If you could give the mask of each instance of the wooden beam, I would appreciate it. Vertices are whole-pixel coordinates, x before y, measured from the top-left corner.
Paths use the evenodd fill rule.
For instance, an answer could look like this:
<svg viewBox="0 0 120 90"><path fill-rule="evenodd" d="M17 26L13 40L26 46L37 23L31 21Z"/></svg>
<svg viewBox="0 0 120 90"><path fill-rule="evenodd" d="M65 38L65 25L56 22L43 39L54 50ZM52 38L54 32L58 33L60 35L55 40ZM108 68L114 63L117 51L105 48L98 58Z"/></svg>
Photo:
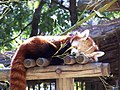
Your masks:
<svg viewBox="0 0 120 90"><path fill-rule="evenodd" d="M46 79L52 79L67 78L85 77L92 77L105 76L109 76L110 72L110 67L108 63L88 63L90 64L81 65L75 64L77 65L68 65L56 66L40 67L29 68L27 71L27 80L31 80ZM9 80L10 69L0 69L0 81L7 80Z"/></svg>

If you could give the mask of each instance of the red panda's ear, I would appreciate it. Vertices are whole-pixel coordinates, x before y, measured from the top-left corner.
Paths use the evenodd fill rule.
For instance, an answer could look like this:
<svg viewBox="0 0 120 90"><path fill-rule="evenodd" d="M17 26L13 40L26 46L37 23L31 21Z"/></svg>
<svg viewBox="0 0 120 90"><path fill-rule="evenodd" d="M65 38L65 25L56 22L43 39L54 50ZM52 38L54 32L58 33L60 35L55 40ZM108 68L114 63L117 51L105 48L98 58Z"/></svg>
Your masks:
<svg viewBox="0 0 120 90"><path fill-rule="evenodd" d="M74 40L79 40L77 39L86 40L89 36L89 30L86 30L81 33L79 32L75 32L75 36L73 36L73 38L69 41L72 42Z"/></svg>
<svg viewBox="0 0 120 90"><path fill-rule="evenodd" d="M74 40L76 40L80 39L80 37L76 35L75 36L74 35L70 41L71 44Z"/></svg>
<svg viewBox="0 0 120 90"><path fill-rule="evenodd" d="M89 30L86 30L79 34L79 36L80 36L82 40L86 40L88 38L89 34Z"/></svg>
<svg viewBox="0 0 120 90"><path fill-rule="evenodd" d="M105 54L103 51L97 51L92 53L93 55L94 60L97 61L99 60L97 59Z"/></svg>
<svg viewBox="0 0 120 90"><path fill-rule="evenodd" d="M92 56L100 57L104 55L105 53L102 51L98 51L91 53L94 55Z"/></svg>

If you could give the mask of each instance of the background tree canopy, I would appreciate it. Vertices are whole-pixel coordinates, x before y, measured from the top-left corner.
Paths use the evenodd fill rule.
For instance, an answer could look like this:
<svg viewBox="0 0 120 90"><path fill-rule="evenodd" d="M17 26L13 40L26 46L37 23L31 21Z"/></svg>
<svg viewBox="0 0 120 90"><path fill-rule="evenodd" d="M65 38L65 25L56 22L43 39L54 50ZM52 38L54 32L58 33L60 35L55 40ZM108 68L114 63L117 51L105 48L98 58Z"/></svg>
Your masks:
<svg viewBox="0 0 120 90"><path fill-rule="evenodd" d="M84 2L84 0L37 0L25 1L21 1L19 0L19 2L17 1L0 1L0 52L2 52L10 50L15 50L19 44L20 44L26 39L33 36L40 35L58 35L66 30L76 23L76 22L81 20L92 13L92 12L96 11L96 7L95 5L92 9L87 10L87 8L81 9L83 8L81 8L83 4L87 5L86 8L89 4L93 5L97 3L99 3L96 5L101 5L101 1L102 2L105 0L98 1L100 0L96 0L94 3L92 0L88 0L88 2ZM83 25L94 25L102 23L105 20L111 20L120 17L120 13L119 11L116 11L112 12L101 12L103 13L95 12L98 14L89 20L82 24Z"/></svg>

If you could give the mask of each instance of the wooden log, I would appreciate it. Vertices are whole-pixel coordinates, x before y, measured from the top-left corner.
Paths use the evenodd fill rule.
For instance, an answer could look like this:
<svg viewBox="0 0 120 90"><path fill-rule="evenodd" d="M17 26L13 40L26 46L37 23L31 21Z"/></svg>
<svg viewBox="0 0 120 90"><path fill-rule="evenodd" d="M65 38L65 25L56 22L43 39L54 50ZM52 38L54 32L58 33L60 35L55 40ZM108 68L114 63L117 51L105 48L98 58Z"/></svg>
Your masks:
<svg viewBox="0 0 120 90"><path fill-rule="evenodd" d="M90 64L81 65L77 64L73 65L69 65L57 66L51 66L40 68L42 67L36 67L27 69L27 74L26 72L27 76L26 79L29 80L34 80L47 79L51 79L66 78L70 78L85 77L92 77L105 76L109 76L110 72L110 68L108 67L110 67L108 63L88 63ZM7 80L9 80L10 70L11 69L0 69L0 81ZM59 69L62 72L58 73L55 71Z"/></svg>
<svg viewBox="0 0 120 90"><path fill-rule="evenodd" d="M110 51L111 50L119 48L118 47L118 45L114 42L115 43L106 44L101 46L100 49L104 50L105 51Z"/></svg>
<svg viewBox="0 0 120 90"><path fill-rule="evenodd" d="M64 64L75 64L76 62L75 57L73 56L66 56L62 59L64 60Z"/></svg>
<svg viewBox="0 0 120 90"><path fill-rule="evenodd" d="M116 31L111 31L113 32L109 32L104 35L98 36L99 37L94 37L94 39L99 47L101 48L105 47L110 46L112 46L116 45L117 47L116 42L117 42ZM114 45L112 45L112 44L113 44ZM106 46L106 45L107 45L108 46Z"/></svg>
<svg viewBox="0 0 120 90"><path fill-rule="evenodd" d="M24 65L26 68L35 67L36 65L36 63L34 59L25 59L24 61Z"/></svg>
<svg viewBox="0 0 120 90"><path fill-rule="evenodd" d="M117 60L115 61L110 63L111 73L116 76L117 75L118 77L119 67L119 61Z"/></svg>
<svg viewBox="0 0 120 90"><path fill-rule="evenodd" d="M109 75L111 73L110 66L108 63L104 63L104 65L102 64L103 71L101 72L104 73L105 75Z"/></svg>
<svg viewBox="0 0 120 90"><path fill-rule="evenodd" d="M100 61L104 61L109 59L109 61L114 60L112 59L117 59L119 57L118 50L119 49L114 49L110 51L106 51L104 56L100 57Z"/></svg>
<svg viewBox="0 0 120 90"><path fill-rule="evenodd" d="M37 66L41 67L46 66L47 66L51 63L50 62L48 59L44 58L38 58L36 61Z"/></svg>
<svg viewBox="0 0 120 90"><path fill-rule="evenodd" d="M85 64L89 62L91 60L89 58L84 55L80 55L76 58L76 62L79 64Z"/></svg>

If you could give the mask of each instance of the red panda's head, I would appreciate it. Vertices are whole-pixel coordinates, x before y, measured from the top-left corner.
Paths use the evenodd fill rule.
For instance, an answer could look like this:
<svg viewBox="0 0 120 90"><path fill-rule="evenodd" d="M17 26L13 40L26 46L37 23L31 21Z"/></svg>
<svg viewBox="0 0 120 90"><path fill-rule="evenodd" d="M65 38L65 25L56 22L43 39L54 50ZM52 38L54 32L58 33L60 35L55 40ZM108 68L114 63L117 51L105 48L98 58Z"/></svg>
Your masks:
<svg viewBox="0 0 120 90"><path fill-rule="evenodd" d="M78 34L74 36L71 41L71 47L72 47L71 51L71 55L76 56L80 56L78 55L83 54L87 56L87 57L91 57L95 59L96 62L98 59L98 57L100 57L104 55L104 52L100 51L97 50L99 50L97 45L95 44L94 40L90 37L89 36L89 30L86 30L81 33L76 33Z"/></svg>

